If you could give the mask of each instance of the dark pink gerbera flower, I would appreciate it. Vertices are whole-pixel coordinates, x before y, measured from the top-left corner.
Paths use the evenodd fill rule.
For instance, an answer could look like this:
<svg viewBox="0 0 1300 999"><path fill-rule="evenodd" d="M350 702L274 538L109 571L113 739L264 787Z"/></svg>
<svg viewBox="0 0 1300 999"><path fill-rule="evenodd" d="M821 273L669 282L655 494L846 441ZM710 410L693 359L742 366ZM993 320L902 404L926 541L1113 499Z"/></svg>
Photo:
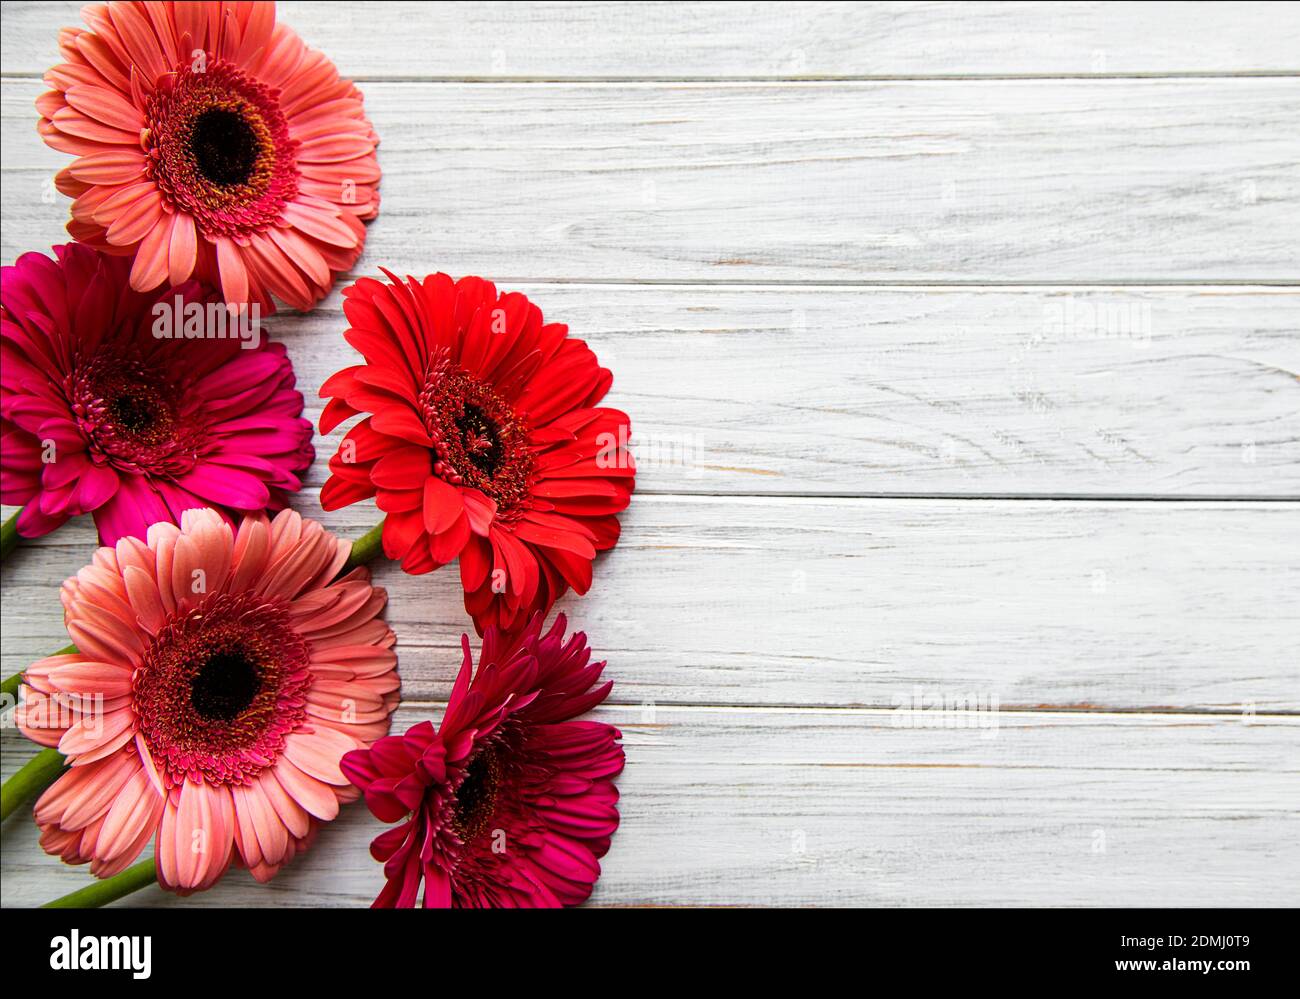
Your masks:
<svg viewBox="0 0 1300 999"><path fill-rule="evenodd" d="M153 522L178 522L186 509L214 506L227 515L282 509L313 459L311 424L300 417L304 402L283 345L252 338L211 338L216 329L202 328L198 339L169 339L156 337L154 305L163 302L173 314L187 310L203 325L222 313L215 291L193 280L150 295L135 292L128 283L131 261L75 244L55 248L56 260L31 252L1 271L0 308L3 366L0 372L0 502L24 506L16 527L22 537L42 536L77 514L93 514L102 544L111 545L124 536L143 537Z"/></svg>
<svg viewBox="0 0 1300 999"><path fill-rule="evenodd" d="M467 636L463 637L464 660L439 729L425 720L402 735L382 738L369 748L348 753L340 764L344 775L363 790L368 807L382 821L399 824L373 840L371 854L385 865L386 884L373 907L413 907L423 890L424 907L555 907L579 904L589 897L619 820L614 779L625 765L619 730L605 723L572 720L606 699L613 683L596 686L605 662L594 663L582 632L564 640L565 619L562 613L544 636L539 613L514 640L489 627L476 671Z"/></svg>

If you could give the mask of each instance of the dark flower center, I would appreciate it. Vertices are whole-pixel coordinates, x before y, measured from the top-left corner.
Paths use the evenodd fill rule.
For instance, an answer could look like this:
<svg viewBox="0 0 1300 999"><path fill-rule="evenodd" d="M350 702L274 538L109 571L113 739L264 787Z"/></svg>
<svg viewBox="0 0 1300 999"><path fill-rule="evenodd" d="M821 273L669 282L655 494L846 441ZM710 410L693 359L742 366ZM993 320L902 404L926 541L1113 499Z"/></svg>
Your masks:
<svg viewBox="0 0 1300 999"><path fill-rule="evenodd" d="M78 360L64 387L73 413L94 454L121 471L176 476L188 473L208 445L209 436L202 412L183 408L184 382L174 377L178 373L155 357L146 359L136 350L108 344L93 356Z"/></svg>
<svg viewBox="0 0 1300 999"><path fill-rule="evenodd" d="M219 593L208 595L187 611L177 611L157 633L141 659L132 681L134 707L141 733L157 767L171 786L200 777L208 783L243 784L275 761L284 748L286 738L306 717L305 693L312 681L307 642L293 629L284 605L251 593ZM187 585L207 584L201 575Z"/></svg>
<svg viewBox="0 0 1300 999"><path fill-rule="evenodd" d="M201 234L210 240L223 236L242 240L253 232L262 232L280 221L283 209L297 194L299 177L296 161L298 142L291 138L279 95L225 61L210 61L202 72L185 68L159 79L156 90L146 101L141 143L147 155L145 173L171 208L192 216Z"/></svg>
<svg viewBox="0 0 1300 999"><path fill-rule="evenodd" d="M235 718L251 704L261 688L261 679L258 667L247 659L242 649L215 652L200 667L191 680L190 702L201 718L228 721Z"/></svg>
<svg viewBox="0 0 1300 999"><path fill-rule="evenodd" d="M522 505L530 494L533 462L528 445L528 427L505 399L498 395L491 384L479 380L444 355L432 358L418 402L433 446L432 473L454 485L476 488L496 502L498 517L508 517Z"/></svg>
<svg viewBox="0 0 1300 999"><path fill-rule="evenodd" d="M496 753L489 747L485 747L472 758L467 767L465 776L457 789L452 826L463 841L468 843L484 831L494 813L501 774L501 767Z"/></svg>
<svg viewBox="0 0 1300 999"><path fill-rule="evenodd" d="M190 148L200 173L213 183L223 186L246 183L251 176L261 151L261 144L252 126L239 113L219 108L213 108L200 114L194 123L190 138Z"/></svg>
<svg viewBox="0 0 1300 999"><path fill-rule="evenodd" d="M119 428L135 435L139 435L152 429L159 420L158 399L143 388L126 388L109 403L108 410L110 417Z"/></svg>
<svg viewBox="0 0 1300 999"><path fill-rule="evenodd" d="M455 422L462 435L462 445L469 461L489 478L493 477L502 455L502 448L496 427L478 407L472 404L466 404L461 416L456 418Z"/></svg>

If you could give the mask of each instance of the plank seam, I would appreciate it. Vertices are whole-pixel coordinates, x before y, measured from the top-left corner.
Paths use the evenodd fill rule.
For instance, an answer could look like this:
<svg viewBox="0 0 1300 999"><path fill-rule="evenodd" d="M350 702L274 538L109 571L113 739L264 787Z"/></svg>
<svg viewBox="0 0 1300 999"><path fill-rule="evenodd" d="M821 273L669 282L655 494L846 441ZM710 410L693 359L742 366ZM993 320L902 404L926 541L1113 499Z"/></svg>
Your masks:
<svg viewBox="0 0 1300 999"><path fill-rule="evenodd" d="M914 710L882 706L855 705L745 704L708 704L656 701L652 705L656 712L662 709L684 713L710 712L780 714L788 713L880 716L933 715L937 709ZM1061 716L1065 717L1103 719L1109 716L1125 721L1148 718L1164 721L1183 717L1200 719L1209 718L1239 719L1244 715L1241 710L1183 708L1169 709L1139 707L1077 708L1064 706L1047 708L1000 706L997 713L1015 714L1024 718ZM445 710L446 701L419 699L400 701L401 709ZM1255 711L1248 717L1280 719L1285 721L1300 720L1300 711L1292 710ZM647 706L638 702L605 702L600 708L615 708L630 711L645 711Z"/></svg>
<svg viewBox="0 0 1300 999"><path fill-rule="evenodd" d="M888 494L807 493L792 491L787 494L778 493L700 492L659 491L645 489L636 491L636 497L670 501L695 499L708 500L759 500L778 499L820 501L871 502L914 501L923 502L973 502L1082 503L1202 503L1229 506L1237 504L1273 504L1287 508L1300 501L1300 497L1290 495L1243 497L1209 495L1205 496L1119 495L1096 494L1079 496L981 493L957 494Z"/></svg>
<svg viewBox="0 0 1300 999"><path fill-rule="evenodd" d="M775 282L770 279L714 279L595 278L532 277L494 274L490 279L500 287L635 289L651 287L661 289L771 290L845 291L862 290L901 290L943 292L955 289L970 291L1091 290L1139 289L1146 290L1282 289L1288 291L1300 289L1300 279L1224 278L1209 277L1183 279L1123 280L1100 278L1075 281L1005 281L990 279L939 280L931 278L913 281L893 279L828 281L824 279ZM52 173L56 171L40 167L0 168L0 175L22 173ZM364 268L346 272L337 283L345 284L359 276L375 276L378 271ZM295 315L299 317L316 314L339 315L342 310L325 308Z"/></svg>
<svg viewBox="0 0 1300 999"><path fill-rule="evenodd" d="M675 76L645 75L628 76L610 75L581 76L533 75L440 75L366 74L347 77L356 83L478 85L574 85L683 84L702 85L725 84L821 84L916 82L1017 82L1062 81L1258 79L1300 79L1300 69L1277 70L1201 71L1196 70L1116 73L1011 73L897 74L722 75L714 76L690 75ZM36 71L8 71L0 74L0 80L41 80L43 73Z"/></svg>

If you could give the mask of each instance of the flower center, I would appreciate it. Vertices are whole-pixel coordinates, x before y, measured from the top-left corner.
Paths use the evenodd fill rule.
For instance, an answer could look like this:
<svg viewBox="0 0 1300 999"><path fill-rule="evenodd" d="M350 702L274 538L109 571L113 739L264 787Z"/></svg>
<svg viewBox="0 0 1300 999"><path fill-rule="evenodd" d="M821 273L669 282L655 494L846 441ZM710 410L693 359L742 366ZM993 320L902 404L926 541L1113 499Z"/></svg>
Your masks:
<svg viewBox="0 0 1300 999"><path fill-rule="evenodd" d="M506 516L516 509L529 494L533 464L527 444L527 427L506 401L484 383L450 360L445 350L432 359L419 402L427 431L434 443L433 473L451 484L477 488L496 502L498 516Z"/></svg>
<svg viewBox="0 0 1300 999"><path fill-rule="evenodd" d="M308 644L290 625L284 606L250 593L210 595L187 614L176 614L159 630L133 678L133 697L139 728L160 771L174 786L187 778L220 784L244 784L278 759L287 736L306 718L305 693L311 682ZM204 581L196 577L191 584L199 587Z"/></svg>
<svg viewBox="0 0 1300 999"><path fill-rule="evenodd" d="M106 410L112 424L124 432L139 438L163 424L170 424L169 416L158 393L145 385L123 386L107 405Z"/></svg>
<svg viewBox="0 0 1300 999"><path fill-rule="evenodd" d="M255 168L261 146L256 130L236 112L213 107L197 116L190 135L190 149L200 173L215 184L223 186L247 183Z"/></svg>
<svg viewBox="0 0 1300 999"><path fill-rule="evenodd" d="M469 461L489 479L493 477L502 456L502 449L496 426L490 421L478 407L467 403L460 416L455 419L455 423L461 434L461 443Z"/></svg>
<svg viewBox="0 0 1300 999"><path fill-rule="evenodd" d="M494 813L501 776L501 766L497 753L489 746L485 746L470 760L463 779L456 791L452 826L463 842L469 843L485 830Z"/></svg>
<svg viewBox="0 0 1300 999"><path fill-rule="evenodd" d="M252 703L261 687L261 680L257 665L247 659L241 647L231 651L218 651L202 664L191 680L190 703L202 718L229 721L235 718Z"/></svg>
<svg viewBox="0 0 1300 999"><path fill-rule="evenodd" d="M141 139L148 154L146 172L172 208L190 214L203 234L210 239L220 236L242 237L276 224L285 205L297 195L296 141L290 138L287 121L279 105L278 94L222 60L210 60L201 73L187 66L161 78L145 109L146 128Z"/></svg>
<svg viewBox="0 0 1300 999"><path fill-rule="evenodd" d="M179 403L184 393L154 364L144 362L136 353L105 350L75 365L65 387L72 411L93 452L119 470L174 475L190 471L208 442L205 422L195 415L185 415Z"/></svg>

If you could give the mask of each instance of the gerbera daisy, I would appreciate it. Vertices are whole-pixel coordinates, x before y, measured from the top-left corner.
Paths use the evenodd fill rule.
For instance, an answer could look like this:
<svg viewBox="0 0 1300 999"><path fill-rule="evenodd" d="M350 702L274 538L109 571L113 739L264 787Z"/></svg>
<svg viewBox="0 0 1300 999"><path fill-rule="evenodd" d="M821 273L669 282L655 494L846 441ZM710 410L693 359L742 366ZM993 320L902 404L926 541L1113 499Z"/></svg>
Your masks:
<svg viewBox="0 0 1300 999"><path fill-rule="evenodd" d="M39 130L47 145L78 158L55 178L58 190L75 199L68 230L74 238L111 252L134 256L130 284L141 292L196 276L221 289L227 303L257 302L269 311L271 293L298 309L309 309L330 290L335 273L352 268L366 238L363 223L379 211L377 137L363 110L361 94L322 53L308 48L293 30L275 20L274 3L119 3L82 8L89 30L63 29L59 48L67 61L48 71L44 79L53 89L38 98Z"/></svg>
<svg viewBox="0 0 1300 999"><path fill-rule="evenodd" d="M341 804L358 796L338 769L341 756L384 735L399 697L393 634L380 617L387 594L371 585L364 566L335 581L351 547L293 511L245 519L236 533L211 510L186 512L181 525L155 524L144 542L132 537L98 550L91 565L63 584L65 619L79 653L47 657L27 670L17 722L28 738L63 752L72 766L35 804L43 849L71 863L90 863L93 874L106 878L126 868L153 837L159 883L182 892L210 887L235 860L263 881L308 844L318 823L334 819Z"/></svg>
<svg viewBox="0 0 1300 999"><path fill-rule="evenodd" d="M439 729L427 721L343 757L342 772L363 790L368 807L381 821L398 824L372 841L371 855L385 864L387 882L374 907L414 907L422 884L425 907L552 907L578 904L589 897L619 820L614 781L625 765L619 730L605 723L571 720L603 701L613 683L596 686L605 662L589 664L591 653L581 632L564 641L565 619L562 613L544 636L540 613L514 641L492 628L485 636L476 672L467 636L463 637L464 660Z"/></svg>
<svg viewBox="0 0 1300 999"><path fill-rule="evenodd" d="M492 283L473 276L454 281L444 273L402 282L385 270L389 284L365 277L344 291L345 337L364 357L366 363L337 372L321 388L321 397L331 397L321 416L322 433L361 413L370 414L349 431L329 464L332 475L320 492L323 509L333 510L372 496L386 516L382 533L385 554L411 573L425 573L459 557L465 604L480 634L490 625L518 631L535 611L547 612L569 586L583 594L590 586L595 553L613 547L620 533L616 514L627 507L636 475L628 445L629 419L619 410L597 407L613 380L584 342L568 336L567 325L544 322L540 309L520 293L499 294Z"/></svg>
<svg viewBox="0 0 1300 999"><path fill-rule="evenodd" d="M311 424L300 417L303 401L284 347L256 337L213 339L212 334L230 331L216 292L193 280L151 295L132 291L126 282L130 263L74 244L55 248L56 259L30 252L2 271L0 340L4 361L0 379L0 501L24 507L16 526L24 538L44 535L74 515L93 513L102 543L113 544L126 535L143 536L150 523L177 520L185 509L214 505L233 513L282 508L312 461ZM191 309L203 338L169 339L155 337L155 304L170 316ZM206 328L215 319L223 329Z"/></svg>

